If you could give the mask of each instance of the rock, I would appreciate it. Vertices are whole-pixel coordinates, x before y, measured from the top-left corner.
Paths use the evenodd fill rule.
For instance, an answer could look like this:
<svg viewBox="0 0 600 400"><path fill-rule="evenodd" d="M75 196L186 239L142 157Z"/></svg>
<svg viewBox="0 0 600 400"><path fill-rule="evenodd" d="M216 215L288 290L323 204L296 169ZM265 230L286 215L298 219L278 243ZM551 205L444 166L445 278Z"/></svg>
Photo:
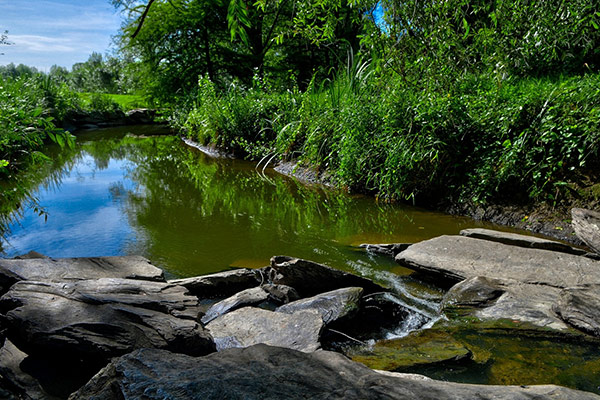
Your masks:
<svg viewBox="0 0 600 400"><path fill-rule="evenodd" d="M2 395L2 387L12 394L13 398L40 399L44 399L53 398L46 394L42 389L37 381L32 377L21 370L20 366L27 355L19 350L16 346L9 341L8 340L0 350L0 395ZM9 397L3 394L2 398Z"/></svg>
<svg viewBox="0 0 600 400"><path fill-rule="evenodd" d="M321 316L325 325L356 313L359 309L363 289L358 287L350 287L336 290L320 294L313 297L299 300L286 304L276 309L277 312L281 312L291 314L300 310L316 310Z"/></svg>
<svg viewBox="0 0 600 400"><path fill-rule="evenodd" d="M271 283L287 285L295 288L301 297L307 297L332 290L349 287L359 287L363 288L365 294L387 290L368 279L331 268L327 266L306 260L284 256L276 256L271 258L271 270L265 270L265 274L270 277Z"/></svg>
<svg viewBox="0 0 600 400"><path fill-rule="evenodd" d="M289 286L283 285L269 284L265 284L261 286L269 295L271 299L281 304L285 304L299 299L300 298L296 290Z"/></svg>
<svg viewBox="0 0 600 400"><path fill-rule="evenodd" d="M319 313L314 310L304 310L289 314L274 312L252 307L245 307L223 315L209 323L206 327L212 335L219 351L232 347L246 347L261 343L308 352L317 350L320 346L319 340L321 331L323 327L323 321Z"/></svg>
<svg viewBox="0 0 600 400"><path fill-rule="evenodd" d="M352 360L363 363L371 368L392 371L404 371L411 367L438 364L455 364L460 361L471 359L471 351L457 341L449 334L438 331L424 331L416 334L412 334L402 338L377 342L372 348L362 349L351 355Z"/></svg>
<svg viewBox="0 0 600 400"><path fill-rule="evenodd" d="M586 285L565 289L561 292L559 300L555 308L555 310L560 317L570 325L580 330L596 336L600 336L600 285Z"/></svg>
<svg viewBox="0 0 600 400"><path fill-rule="evenodd" d="M218 297L224 297L232 295L246 289L258 286L260 283L260 279L254 271L249 269L238 269L229 271L207 275L169 281L170 283L183 286L189 290L191 294L195 295L201 298Z"/></svg>
<svg viewBox="0 0 600 400"><path fill-rule="evenodd" d="M443 236L417 243L397 255L396 261L405 266L414 269L425 279L435 279L438 284L453 284L468 278L479 276L495 279L512 280L524 283L562 288L588 283L600 283L600 262L584 257L558 252L536 249L516 247L490 241L459 236Z"/></svg>
<svg viewBox="0 0 600 400"><path fill-rule="evenodd" d="M205 313L201 320L202 323L206 324L220 316L241 307L253 305L260 303L268 299L269 295L267 292L260 287L247 289L215 304Z"/></svg>
<svg viewBox="0 0 600 400"><path fill-rule="evenodd" d="M499 281L479 276L477 277L469 278L453 286L446 294L442 302L442 308L457 307L476 307L480 308L488 306L502 295L506 290L502 288Z"/></svg>
<svg viewBox="0 0 600 400"><path fill-rule="evenodd" d="M433 400L468 399L522 400L535 398L539 400L562 399L579 400L600 398L595 394L568 389L552 385L530 386L498 386L461 384L416 378L412 376L382 374L349 360L341 354L325 351L309 353L262 345L257 345L244 349L230 349L219 353L197 358L151 349L142 349L114 360L83 387L71 396L71 400L92 398L96 400L128 399L244 399L248 400L291 399L352 399L370 400L374 399Z"/></svg>
<svg viewBox="0 0 600 400"><path fill-rule="evenodd" d="M80 129L85 130L94 130L99 129L99 125L88 123L89 124L84 124L80 126Z"/></svg>
<svg viewBox="0 0 600 400"><path fill-rule="evenodd" d="M593 211L579 208L573 208L571 212L572 218L572 224L577 236L593 250L600 255L600 212Z"/></svg>
<svg viewBox="0 0 600 400"><path fill-rule="evenodd" d="M47 281L60 281L105 278L124 278L157 281L164 281L164 275L162 270L154 266L146 259L140 256L122 256L118 257L80 258L64 258L60 259L42 258L8 259L0 259L0 285L6 291L11 285L20 280Z"/></svg>
<svg viewBox="0 0 600 400"><path fill-rule="evenodd" d="M551 240L531 236L479 228L478 228L460 230L460 235L468 237L492 241L505 244L519 247L540 249L561 252L578 255L584 255L586 252L563 243Z"/></svg>
<svg viewBox="0 0 600 400"><path fill-rule="evenodd" d="M360 247L363 248L368 252L385 255L389 256L394 257L399 253L407 249L411 244L409 243L396 243L392 244L360 244Z"/></svg>
<svg viewBox="0 0 600 400"><path fill-rule="evenodd" d="M19 348L32 355L59 354L63 357L75 354L82 358L93 360L106 359L126 353L141 347L162 348L194 355L205 354L215 350L212 338L196 321L198 314L198 299L188 295L186 288L165 283L144 281L103 278L105 279L75 281L66 283L22 281L15 284L0 300L0 308L5 314L9 337Z"/></svg>

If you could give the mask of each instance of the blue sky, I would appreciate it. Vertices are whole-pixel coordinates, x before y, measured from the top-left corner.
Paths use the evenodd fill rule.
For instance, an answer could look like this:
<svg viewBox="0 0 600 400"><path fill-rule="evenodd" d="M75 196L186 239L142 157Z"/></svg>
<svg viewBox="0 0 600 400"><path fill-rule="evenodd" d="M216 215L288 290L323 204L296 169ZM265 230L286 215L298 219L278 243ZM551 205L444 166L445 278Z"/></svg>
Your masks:
<svg viewBox="0 0 600 400"><path fill-rule="evenodd" d="M85 61L93 51L105 54L111 47L111 36L117 34L120 24L120 16L108 0L43 0L39 1L17 0L0 0L0 33L8 29L8 38L13 45L0 47L0 65L5 65L10 63L31 65L46 72L54 64L69 68L75 63Z"/></svg>

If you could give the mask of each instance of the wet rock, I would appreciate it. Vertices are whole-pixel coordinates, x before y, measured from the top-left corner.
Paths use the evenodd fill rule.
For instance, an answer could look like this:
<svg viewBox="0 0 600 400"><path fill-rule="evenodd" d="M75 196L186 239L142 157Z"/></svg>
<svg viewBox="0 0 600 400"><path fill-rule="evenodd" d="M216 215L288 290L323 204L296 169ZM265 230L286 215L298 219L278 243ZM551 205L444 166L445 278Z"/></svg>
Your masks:
<svg viewBox="0 0 600 400"><path fill-rule="evenodd" d="M286 304L276 309L276 311L291 314L300 310L316 310L321 316L326 325L356 313L359 310L361 297L363 292L363 288L354 287L340 289L320 294L313 297L299 300Z"/></svg>
<svg viewBox="0 0 600 400"><path fill-rule="evenodd" d="M600 262L588 258L564 253L545 250L516 247L490 241L459 236L443 236L417 243L397 255L396 261L405 266L416 270L423 279L435 280L439 284L452 285L467 278L482 276L494 279L511 280L526 283L561 288L575 286L586 283L600 283Z"/></svg>
<svg viewBox="0 0 600 400"><path fill-rule="evenodd" d="M237 269L219 273L182 279L173 280L169 281L170 283L183 286L189 290L191 294L195 295L201 298L220 297L230 296L246 289L258 286L260 283L260 278L255 271L248 269Z"/></svg>
<svg viewBox="0 0 600 400"><path fill-rule="evenodd" d="M9 259L0 259L0 285L4 286L9 282L24 280L47 281L61 281L106 278L123 278L156 281L164 281L164 275L162 270L154 266L146 259L140 256L122 256L118 257L78 258L62 258L58 259L44 258Z"/></svg>
<svg viewBox="0 0 600 400"><path fill-rule="evenodd" d="M360 244L360 247L365 249L368 252L394 257L399 253L407 249L411 244L409 243L396 243L392 244Z"/></svg>
<svg viewBox="0 0 600 400"><path fill-rule="evenodd" d="M500 286L500 282L497 280L489 279L485 277L478 276L464 280L453 286L446 294L442 302L442 308L457 307L477 307L479 308L488 306L502 295L506 290Z"/></svg>
<svg viewBox="0 0 600 400"><path fill-rule="evenodd" d="M323 321L319 313L314 310L304 310L289 314L274 312L252 307L245 307L223 315L209 323L206 327L214 338L218 351L233 347L246 347L261 343L308 352L317 350L320 346L319 340L321 331L323 327Z"/></svg>
<svg viewBox="0 0 600 400"><path fill-rule="evenodd" d="M600 255L600 212L593 211L579 208L573 208L571 212L572 218L572 224L577 236L593 250Z"/></svg>
<svg viewBox="0 0 600 400"><path fill-rule="evenodd" d="M255 287L257 288L246 289L228 298L217 303L210 307L201 320L202 323L206 324L220 316L241 307L258 304L268 299L269 295L267 292L260 287Z"/></svg>
<svg viewBox="0 0 600 400"><path fill-rule="evenodd" d="M284 256L276 256L271 258L271 268L263 271L267 275L272 283L287 285L295 288L301 297L308 297L321 293L347 287L362 287L366 295L375 292L385 291L385 289L368 279L348 273L337 270L327 266L306 260Z"/></svg>
<svg viewBox="0 0 600 400"><path fill-rule="evenodd" d="M185 288L165 283L144 281L105 278L96 280L75 281L66 283L25 281L16 283L0 300L0 308L5 315L9 338L21 349L32 355L59 354L66 356L77 354L79 357L92 360L105 359L126 353L141 347L162 348L194 355L205 354L215 349L211 336L195 321L198 315L197 298L188 295Z"/></svg>
<svg viewBox="0 0 600 400"><path fill-rule="evenodd" d="M563 243L551 240L530 236L479 228L472 229L460 230L460 235L468 237L492 241L518 247L531 248L555 251L578 255L584 255L586 252Z"/></svg>
<svg viewBox="0 0 600 400"><path fill-rule="evenodd" d="M291 399L398 399L411 400L490 399L501 400L540 399L566 399L579 400L600 398L596 395L551 385L535 386L501 386L461 384L422 379L411 376L380 374L337 353L322 351L307 353L282 348L257 345L244 349L231 349L204 357L195 358L160 350L142 349L114 360L86 385L70 397L71 400L86 399L107 400L117 398L126 400L139 398L152 399L176 398L181 400L192 399L228 399L243 398L248 400Z"/></svg>
<svg viewBox="0 0 600 400"><path fill-rule="evenodd" d="M425 331L420 334L412 334L402 338L377 342L373 348L359 350L351 354L352 360L365 364L372 368L390 371L404 371L412 367L436 364L453 364L471 359L471 351L461 343L457 341L449 334L438 331Z"/></svg>
<svg viewBox="0 0 600 400"><path fill-rule="evenodd" d="M555 310L560 317L570 325L580 330L596 336L600 336L600 285L585 285L583 286L564 289L560 294L560 298L556 306Z"/></svg>
<svg viewBox="0 0 600 400"><path fill-rule="evenodd" d="M265 284L261 286L269 295L270 299L280 304L286 304L293 301L298 300L300 297L295 289L289 286L283 285L269 284Z"/></svg>

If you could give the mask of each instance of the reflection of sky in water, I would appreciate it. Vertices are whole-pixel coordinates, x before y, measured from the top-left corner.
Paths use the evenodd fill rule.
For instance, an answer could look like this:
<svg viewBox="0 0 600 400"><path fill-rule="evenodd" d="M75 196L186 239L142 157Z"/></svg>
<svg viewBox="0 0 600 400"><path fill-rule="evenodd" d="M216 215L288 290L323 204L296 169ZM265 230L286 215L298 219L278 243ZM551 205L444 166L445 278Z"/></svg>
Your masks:
<svg viewBox="0 0 600 400"><path fill-rule="evenodd" d="M5 244L6 256L10 257L33 250L52 257L96 256L105 255L123 255L128 253L127 249L135 240L135 233L129 224L126 216L120 208L123 195L128 191L135 189L134 183L127 179L124 171L128 169L130 162L111 159L106 168L99 169L91 156L86 153L64 178L58 188L41 189L36 195L42 208L47 212L47 219L28 209L18 223L11 225L8 240Z"/></svg>

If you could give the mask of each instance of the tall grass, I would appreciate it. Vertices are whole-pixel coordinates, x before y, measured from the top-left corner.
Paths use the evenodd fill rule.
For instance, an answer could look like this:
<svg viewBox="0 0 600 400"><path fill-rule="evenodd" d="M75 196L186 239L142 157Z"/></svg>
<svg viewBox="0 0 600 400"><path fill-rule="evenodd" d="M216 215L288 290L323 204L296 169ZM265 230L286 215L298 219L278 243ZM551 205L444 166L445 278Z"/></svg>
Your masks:
<svg viewBox="0 0 600 400"><path fill-rule="evenodd" d="M303 164L334 174L340 183L352 190L368 191L386 199L407 199L422 204L459 201L481 203L492 201L528 202L533 201L556 201L570 193L570 187L586 169L597 167L600 144L600 73L569 77L500 79L494 74L464 74L451 85L436 85L429 80L425 86L410 85L397 76L376 76L366 60L350 58L350 62L331 80L317 86L313 80L304 92L293 90L277 94L260 85L247 89L233 85L222 93L206 78L200 79L198 94L190 110L177 121L187 134L205 144L214 144L253 159L274 155L281 159L294 159Z"/></svg>

